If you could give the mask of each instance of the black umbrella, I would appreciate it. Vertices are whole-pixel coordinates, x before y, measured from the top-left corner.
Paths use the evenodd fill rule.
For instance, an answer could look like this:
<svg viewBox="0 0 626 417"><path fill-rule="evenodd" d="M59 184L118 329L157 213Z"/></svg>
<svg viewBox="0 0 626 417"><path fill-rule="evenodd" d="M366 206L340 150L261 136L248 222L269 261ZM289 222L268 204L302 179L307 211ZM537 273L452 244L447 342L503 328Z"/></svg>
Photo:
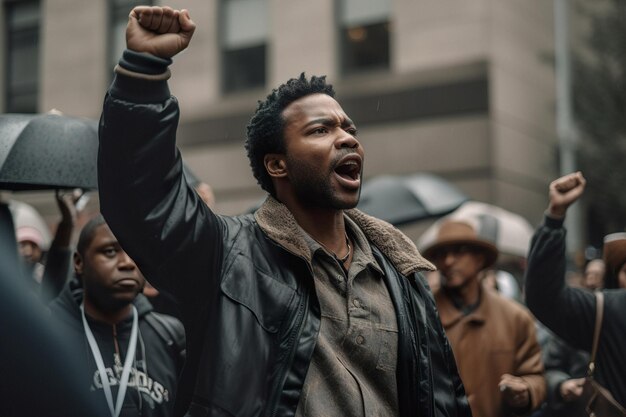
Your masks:
<svg viewBox="0 0 626 417"><path fill-rule="evenodd" d="M360 202L357 207L366 213L395 225L400 225L428 218L437 217L450 213L469 198L449 182L435 175L423 173L416 173L405 176L381 176L365 181L362 189Z"/></svg>
<svg viewBox="0 0 626 417"><path fill-rule="evenodd" d="M97 188L97 167L98 133L96 120L51 114L2 114L0 118L0 189L15 190L68 189L72 188L93 189Z"/></svg>

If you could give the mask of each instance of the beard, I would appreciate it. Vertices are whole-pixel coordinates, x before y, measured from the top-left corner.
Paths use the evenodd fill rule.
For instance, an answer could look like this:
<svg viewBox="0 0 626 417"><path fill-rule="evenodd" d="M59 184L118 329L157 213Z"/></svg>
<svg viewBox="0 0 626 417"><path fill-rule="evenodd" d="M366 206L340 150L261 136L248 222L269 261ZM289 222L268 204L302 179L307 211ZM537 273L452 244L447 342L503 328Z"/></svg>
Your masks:
<svg viewBox="0 0 626 417"><path fill-rule="evenodd" d="M331 179L335 174L334 168L337 162L346 155L344 153L336 157L325 171L320 170L320 166L313 166L300 160L292 160L287 154L287 163L289 167L290 179L295 193L298 200L307 206L324 209L342 210L354 208L359 201L361 189L359 188L356 199L350 198L342 198L342 193L332 185Z"/></svg>

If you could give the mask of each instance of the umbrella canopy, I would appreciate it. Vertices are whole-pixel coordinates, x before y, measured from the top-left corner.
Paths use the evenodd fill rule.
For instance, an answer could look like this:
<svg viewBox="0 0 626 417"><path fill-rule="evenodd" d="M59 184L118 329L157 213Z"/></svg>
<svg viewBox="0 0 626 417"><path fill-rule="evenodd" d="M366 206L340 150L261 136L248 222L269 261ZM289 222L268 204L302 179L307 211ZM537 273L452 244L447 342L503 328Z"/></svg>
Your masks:
<svg viewBox="0 0 626 417"><path fill-rule="evenodd" d="M493 226L489 232L491 239L502 254L505 254L526 257L529 246L534 230L530 223L524 218L517 214L506 210L500 207L476 201L467 201L449 215L440 219L428 228L420 238L417 243L418 248L421 250L428 247L435 241L440 227L443 222L450 219L471 221L482 216L491 218L495 221L488 223Z"/></svg>
<svg viewBox="0 0 626 417"><path fill-rule="evenodd" d="M92 189L97 188L97 170L98 128L95 120L51 114L2 114L0 118L0 189L11 190L22 190L65 189L75 188Z"/></svg>
<svg viewBox="0 0 626 417"><path fill-rule="evenodd" d="M357 207L366 213L395 225L400 225L428 218L440 216L447 214L454 210L464 202L468 200L467 196L450 183L442 178L435 175L423 173L416 173L405 176L381 176L373 178L365 182L362 189L360 201Z"/></svg>

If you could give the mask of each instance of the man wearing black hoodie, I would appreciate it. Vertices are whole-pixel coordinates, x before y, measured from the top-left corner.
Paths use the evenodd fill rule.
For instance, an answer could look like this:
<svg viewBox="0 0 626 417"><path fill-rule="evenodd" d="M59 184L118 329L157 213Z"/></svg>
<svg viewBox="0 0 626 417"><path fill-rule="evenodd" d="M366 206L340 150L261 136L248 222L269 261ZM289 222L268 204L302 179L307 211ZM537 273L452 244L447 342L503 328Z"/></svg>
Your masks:
<svg viewBox="0 0 626 417"><path fill-rule="evenodd" d="M50 306L53 317L69 330L74 344L85 354L79 359L84 361L90 380L85 382L85 388L90 390L98 401L105 402L113 417L124 416L171 416L184 347L184 331L180 322L171 317L154 313L150 304L141 293L145 282L144 278L134 262L121 247L102 217L98 216L90 221L82 230L74 258L74 264L77 280L72 280Z"/></svg>

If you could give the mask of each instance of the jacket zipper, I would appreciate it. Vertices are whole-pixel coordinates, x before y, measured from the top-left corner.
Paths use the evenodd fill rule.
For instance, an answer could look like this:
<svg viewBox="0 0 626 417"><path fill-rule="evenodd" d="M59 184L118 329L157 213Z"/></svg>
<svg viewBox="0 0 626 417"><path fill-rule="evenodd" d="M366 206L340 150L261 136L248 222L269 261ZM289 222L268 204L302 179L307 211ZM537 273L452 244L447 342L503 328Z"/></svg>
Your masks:
<svg viewBox="0 0 626 417"><path fill-rule="evenodd" d="M280 380L280 384L278 384L272 396L273 398L271 402L271 416L275 417L277 413L278 405L287 375L295 355L296 347L296 341L300 338L302 331L305 314L308 304L308 292L301 297L296 318L297 325L297 329L291 333L288 346L289 354L287 360L283 362L279 380Z"/></svg>

